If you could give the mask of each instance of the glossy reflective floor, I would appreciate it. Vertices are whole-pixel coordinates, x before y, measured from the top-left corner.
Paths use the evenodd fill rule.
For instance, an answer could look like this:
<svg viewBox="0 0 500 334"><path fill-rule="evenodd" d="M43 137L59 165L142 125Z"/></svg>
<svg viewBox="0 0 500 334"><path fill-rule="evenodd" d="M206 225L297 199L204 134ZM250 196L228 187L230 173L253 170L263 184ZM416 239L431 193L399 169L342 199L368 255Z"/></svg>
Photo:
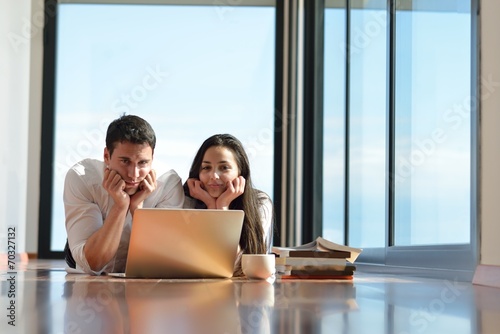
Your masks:
<svg viewBox="0 0 500 334"><path fill-rule="evenodd" d="M500 289L478 286L462 282L382 275L356 273L353 281L299 280L252 281L243 279L223 280L155 280L121 279L106 276L66 275L63 261L32 260L17 265L14 272L1 265L0 333L288 333L357 333L500 333Z"/></svg>

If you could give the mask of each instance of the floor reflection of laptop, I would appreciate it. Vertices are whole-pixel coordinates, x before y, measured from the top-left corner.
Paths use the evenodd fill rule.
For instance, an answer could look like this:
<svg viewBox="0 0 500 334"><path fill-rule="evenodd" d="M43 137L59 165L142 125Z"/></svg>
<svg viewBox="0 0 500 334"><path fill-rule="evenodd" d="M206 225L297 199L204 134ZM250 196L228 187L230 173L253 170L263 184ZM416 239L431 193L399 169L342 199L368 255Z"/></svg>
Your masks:
<svg viewBox="0 0 500 334"><path fill-rule="evenodd" d="M178 280L169 283L143 282L136 280L127 281L125 288L130 333L242 333L236 299L237 286L232 280L224 279L211 280L188 281ZM258 317L258 314L251 318L253 324L253 318Z"/></svg>
<svg viewBox="0 0 500 334"><path fill-rule="evenodd" d="M109 275L121 277L150 278L228 278L232 276L244 217L244 212L240 210L165 209L154 208L150 209L137 209L134 215L125 273L114 273Z"/></svg>

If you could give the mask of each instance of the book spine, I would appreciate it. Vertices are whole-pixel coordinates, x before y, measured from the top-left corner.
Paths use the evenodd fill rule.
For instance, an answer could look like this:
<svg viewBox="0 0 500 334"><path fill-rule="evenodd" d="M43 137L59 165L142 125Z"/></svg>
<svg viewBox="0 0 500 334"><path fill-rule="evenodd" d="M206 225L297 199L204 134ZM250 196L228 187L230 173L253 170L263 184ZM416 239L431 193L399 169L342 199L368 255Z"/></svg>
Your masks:
<svg viewBox="0 0 500 334"><path fill-rule="evenodd" d="M333 270L303 270L291 269L290 272L291 275L302 276L308 277L309 276L342 276L353 275L355 271L351 270L337 270L339 271Z"/></svg>
<svg viewBox="0 0 500 334"><path fill-rule="evenodd" d="M281 275L280 278L283 279L323 279L344 280L353 280L353 275L348 275L344 276L340 275L332 275L334 276L326 275L308 275L310 276L293 275L289 274L291 275Z"/></svg>
<svg viewBox="0 0 500 334"><path fill-rule="evenodd" d="M298 257L302 257L323 258L348 258L352 255L351 254L350 252L338 251L307 251L295 250L292 250L284 252L279 256Z"/></svg>
<svg viewBox="0 0 500 334"><path fill-rule="evenodd" d="M279 257L275 259L276 264L282 265L317 266L336 266L342 268L346 266L347 262L345 259L327 258L302 258L296 257L298 258L290 257Z"/></svg>

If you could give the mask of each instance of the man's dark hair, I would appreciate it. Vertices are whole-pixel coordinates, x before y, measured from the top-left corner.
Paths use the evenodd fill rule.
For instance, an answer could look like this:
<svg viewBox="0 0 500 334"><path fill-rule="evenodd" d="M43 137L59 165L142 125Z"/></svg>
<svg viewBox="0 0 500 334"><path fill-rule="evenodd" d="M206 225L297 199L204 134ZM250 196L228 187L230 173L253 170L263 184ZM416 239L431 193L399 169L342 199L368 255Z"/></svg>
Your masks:
<svg viewBox="0 0 500 334"><path fill-rule="evenodd" d="M129 142L133 144L148 144L154 152L156 141L155 132L149 123L140 117L133 115L123 115L111 123L108 127L106 137L106 146L111 156L117 143Z"/></svg>

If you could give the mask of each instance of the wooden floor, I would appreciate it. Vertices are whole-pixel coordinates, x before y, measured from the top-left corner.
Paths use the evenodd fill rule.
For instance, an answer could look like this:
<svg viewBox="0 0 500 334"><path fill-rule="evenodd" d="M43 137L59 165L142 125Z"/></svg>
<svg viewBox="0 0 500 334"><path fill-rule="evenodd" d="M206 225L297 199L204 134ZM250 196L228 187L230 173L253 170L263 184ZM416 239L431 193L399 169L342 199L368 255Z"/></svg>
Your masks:
<svg viewBox="0 0 500 334"><path fill-rule="evenodd" d="M416 333L500 333L500 289L478 286L466 282L356 273L353 281L292 280L256 281L241 279L209 280L156 280L122 279L106 276L66 275L63 261L31 260L17 265L12 269L1 265L0 333L256 333L395 333L399 334Z"/></svg>

